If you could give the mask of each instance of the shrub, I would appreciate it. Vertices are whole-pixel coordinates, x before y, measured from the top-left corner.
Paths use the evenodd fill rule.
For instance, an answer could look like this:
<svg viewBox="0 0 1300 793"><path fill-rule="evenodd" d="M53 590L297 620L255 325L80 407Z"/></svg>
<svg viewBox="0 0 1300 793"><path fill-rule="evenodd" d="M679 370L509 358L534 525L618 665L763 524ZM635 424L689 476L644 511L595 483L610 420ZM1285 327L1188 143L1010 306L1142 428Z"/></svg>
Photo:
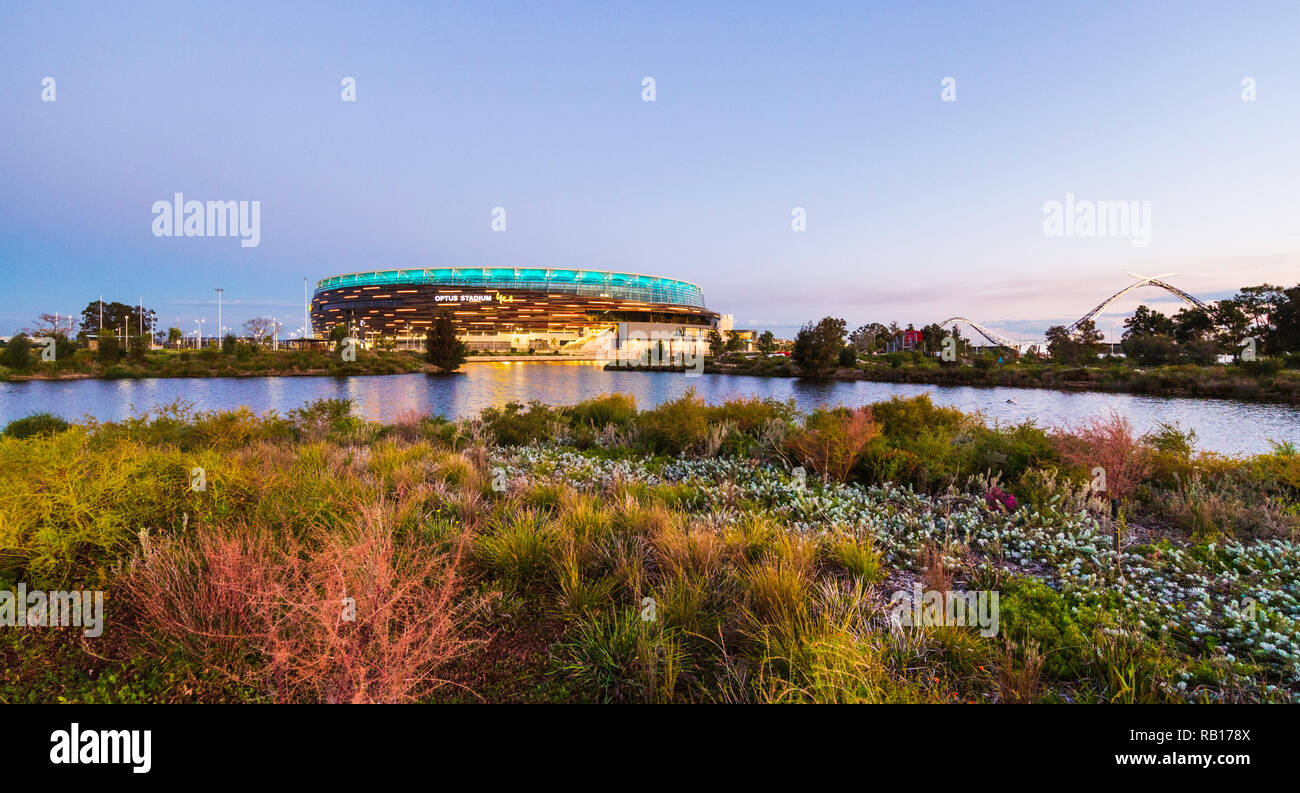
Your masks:
<svg viewBox="0 0 1300 793"><path fill-rule="evenodd" d="M540 512L532 509L521 509L490 521L486 531L477 541L476 558L482 566L507 583L522 588L541 580L548 571L557 546L554 532Z"/></svg>
<svg viewBox="0 0 1300 793"><path fill-rule="evenodd" d="M549 438L553 430L553 426L558 419L558 411L535 401L528 406L527 412L521 403L511 402L500 408L494 406L482 410L481 416L486 426L501 444L510 446L525 445Z"/></svg>
<svg viewBox="0 0 1300 793"><path fill-rule="evenodd" d="M568 420L571 426L589 426L598 429L611 424L622 426L629 424L636 418L637 412L634 398L629 395L615 393L602 395L565 408L560 411Z"/></svg>
<svg viewBox="0 0 1300 793"><path fill-rule="evenodd" d="M701 447L708 433L708 410L703 400L696 395L693 387L677 399L663 403L654 409L642 412L637 418L637 425L643 442L652 453L677 456Z"/></svg>
<svg viewBox="0 0 1300 793"><path fill-rule="evenodd" d="M1005 635L1022 643L1033 641L1041 648L1044 655L1043 669L1050 675L1062 678L1075 677L1084 671L1088 644L1063 597L1044 583L1035 578L1017 578L1003 585L999 601L999 620Z"/></svg>
<svg viewBox="0 0 1300 793"><path fill-rule="evenodd" d="M352 532L328 532L304 542L287 533L268 534L245 526L153 541L144 539L124 582L129 601L139 611L138 629L142 642L160 657L177 652L191 662L284 702L407 702L426 697L444 685L438 671L466 651L466 610L454 602L460 591L457 555L444 556L414 541L396 541L378 511L364 511Z"/></svg>
<svg viewBox="0 0 1300 793"><path fill-rule="evenodd" d="M825 554L831 562L842 568L852 577L868 584L877 582L883 579L883 573L881 565L881 556L870 537L865 535L844 533L834 535L825 542Z"/></svg>
<svg viewBox="0 0 1300 793"><path fill-rule="evenodd" d="M22 439L42 435L51 435L65 431L70 427L69 423L61 418L48 413L43 412L9 422L3 433L6 437Z"/></svg>
<svg viewBox="0 0 1300 793"><path fill-rule="evenodd" d="M1095 418L1074 429L1073 434L1059 433L1054 438L1063 457L1067 462L1091 476L1099 467L1105 476L1105 489L1114 506L1133 496L1141 481L1151 470L1150 460L1130 421L1116 412L1112 412L1108 416Z"/></svg>
<svg viewBox="0 0 1300 793"><path fill-rule="evenodd" d="M597 700L606 703L671 701L686 655L675 629L661 626L660 622L643 620L637 611L623 609L607 615L599 615L580 620L572 631L570 639L557 648L563 660L561 666L581 691L594 693Z"/></svg>
<svg viewBox="0 0 1300 793"><path fill-rule="evenodd" d="M867 446L878 433L879 428L873 418L871 408L861 407L853 409L818 410L808 417L803 430L787 438L787 446L798 459L824 478L842 482L847 481L850 472L862 457Z"/></svg>
<svg viewBox="0 0 1300 793"><path fill-rule="evenodd" d="M35 362L35 357L33 353L33 344L25 333L19 333L11 338L0 350L0 363L6 367L18 371L24 371L30 368Z"/></svg>

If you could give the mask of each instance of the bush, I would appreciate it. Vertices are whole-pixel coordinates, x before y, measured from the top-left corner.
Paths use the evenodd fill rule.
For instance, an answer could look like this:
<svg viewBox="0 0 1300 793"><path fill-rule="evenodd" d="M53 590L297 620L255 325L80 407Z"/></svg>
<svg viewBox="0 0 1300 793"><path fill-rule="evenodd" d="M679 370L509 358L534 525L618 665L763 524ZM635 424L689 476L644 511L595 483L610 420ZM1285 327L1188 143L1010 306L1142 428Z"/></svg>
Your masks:
<svg viewBox="0 0 1300 793"><path fill-rule="evenodd" d="M708 434L708 408L702 399L696 395L694 388L690 388L678 399L663 403L654 409L642 412L637 419L637 425L642 439L651 453L677 455L699 448Z"/></svg>
<svg viewBox="0 0 1300 793"><path fill-rule="evenodd" d="M533 401L526 412L522 403L511 402L500 408L494 406L484 409L481 414L485 424L501 444L514 446L525 445L549 438L559 415L557 411L539 402Z"/></svg>
<svg viewBox="0 0 1300 793"><path fill-rule="evenodd" d="M634 398L629 395L615 393L598 396L561 409L561 413L566 416L571 426L589 426L598 429L611 424L622 426L629 424L636 418L637 412Z"/></svg>
<svg viewBox="0 0 1300 793"><path fill-rule="evenodd" d="M879 429L868 406L853 410L842 408L815 411L806 421L805 428L787 439L787 446L798 459L824 478L841 482L847 481L849 474L862 457L868 444L877 436Z"/></svg>
<svg viewBox="0 0 1300 793"><path fill-rule="evenodd" d="M7 437L22 439L40 435L53 435L67 430L70 426L68 422L54 415L43 412L12 421L6 426L3 434Z"/></svg>
<svg viewBox="0 0 1300 793"><path fill-rule="evenodd" d="M30 368L35 362L35 357L33 353L33 345L25 333L19 333L11 338L0 352L0 363L6 367L18 371L24 371Z"/></svg>
<svg viewBox="0 0 1300 793"><path fill-rule="evenodd" d="M1044 669L1050 675L1061 678L1075 677L1083 673L1087 656L1087 644L1084 633L1076 623L1064 598L1044 583L1035 578L1017 578L1003 585L999 601L999 619L1005 635L1020 643L1036 641L1045 655Z"/></svg>
<svg viewBox="0 0 1300 793"><path fill-rule="evenodd" d="M305 542L288 533L270 534L246 527L146 542L133 561L124 588L140 612L139 639L161 658L177 653L199 667L218 671L236 684L253 686L283 702L410 702L429 695L444 685L437 672L467 650L463 609L455 604L461 589L456 555L445 556L414 540L398 541L378 516L362 512L353 531L326 532Z"/></svg>

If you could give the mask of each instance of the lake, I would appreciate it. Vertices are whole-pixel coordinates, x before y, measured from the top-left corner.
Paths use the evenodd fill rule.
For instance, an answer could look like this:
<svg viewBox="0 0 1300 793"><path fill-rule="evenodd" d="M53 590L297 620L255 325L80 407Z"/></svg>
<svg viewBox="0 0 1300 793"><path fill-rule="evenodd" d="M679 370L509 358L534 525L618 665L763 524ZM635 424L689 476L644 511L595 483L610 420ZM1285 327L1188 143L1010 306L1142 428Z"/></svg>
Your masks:
<svg viewBox="0 0 1300 793"><path fill-rule="evenodd" d="M960 387L856 381L848 382L706 374L693 377L678 373L606 372L600 362L468 362L461 375L442 377L419 374L336 378L320 377L207 378L39 381L0 384L0 424L44 410L74 421L88 414L100 420L115 420L182 399L205 411L246 406L258 412L289 410L321 398L352 398L360 416L387 421L410 409L452 417L473 415L486 406L535 400L554 405L571 403L603 393L621 392L633 395L640 407L650 407L683 394L690 387L712 404L741 395L794 401L804 411L820 405L859 405L899 396L930 393L935 403L983 413L989 422L1020 422L1030 418L1042 426L1068 425L1115 410L1129 418L1141 432L1151 430L1161 422L1176 422L1197 432L1197 448L1231 455L1269 451L1269 441L1300 443L1300 406L1098 392L1035 389Z"/></svg>

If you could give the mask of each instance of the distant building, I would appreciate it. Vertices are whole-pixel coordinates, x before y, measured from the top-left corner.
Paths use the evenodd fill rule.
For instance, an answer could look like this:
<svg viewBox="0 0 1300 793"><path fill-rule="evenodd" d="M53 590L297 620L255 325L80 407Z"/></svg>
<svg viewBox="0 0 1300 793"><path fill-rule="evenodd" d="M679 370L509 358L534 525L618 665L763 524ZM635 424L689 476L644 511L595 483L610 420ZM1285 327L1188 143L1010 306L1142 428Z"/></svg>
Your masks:
<svg viewBox="0 0 1300 793"><path fill-rule="evenodd" d="M327 337L337 325L346 325L364 341L379 335L393 337L401 346L420 343L440 312L449 311L458 336L472 349L500 352L531 350L608 357L641 353L661 344L673 350L694 352L707 348L709 332L718 327L719 315L705 307L702 290L695 284L664 277L609 271L543 268L428 268L361 272L330 277L318 282L311 304L311 321L315 334Z"/></svg>

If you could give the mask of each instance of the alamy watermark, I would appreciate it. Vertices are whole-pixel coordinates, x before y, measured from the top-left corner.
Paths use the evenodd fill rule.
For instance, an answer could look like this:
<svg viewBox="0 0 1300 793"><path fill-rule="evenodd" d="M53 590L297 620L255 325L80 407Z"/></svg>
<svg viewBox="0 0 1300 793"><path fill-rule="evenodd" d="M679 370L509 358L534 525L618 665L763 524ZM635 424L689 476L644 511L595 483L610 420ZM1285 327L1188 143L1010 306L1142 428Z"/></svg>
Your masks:
<svg viewBox="0 0 1300 793"><path fill-rule="evenodd" d="M889 599L889 616L893 625L915 627L924 626L935 627L939 626L978 627L981 636L990 637L999 633L999 592L995 590L957 591L923 590L921 583L915 583L911 590L896 590Z"/></svg>
<svg viewBox="0 0 1300 793"><path fill-rule="evenodd" d="M209 201L185 200L182 193L175 193L172 201L160 200L153 203L152 210L153 215L152 230L154 237L241 237L240 247L257 247L260 243L260 201Z"/></svg>
<svg viewBox="0 0 1300 793"><path fill-rule="evenodd" d="M102 635L104 593L100 591L57 591L27 590L26 584L20 582L15 590L0 590L0 627L82 627L84 637L93 638Z"/></svg>
<svg viewBox="0 0 1300 793"><path fill-rule="evenodd" d="M81 729L79 723L73 722L68 730L55 730L50 734L51 747L48 760L54 765L71 764L120 764L131 765L133 773L148 773L151 769L151 730L107 730Z"/></svg>
<svg viewBox="0 0 1300 793"><path fill-rule="evenodd" d="M681 367L687 376L700 376L703 372L708 350L707 337L685 335L682 330L671 330L653 329L649 330L629 329L620 324L617 336L617 346L614 352L615 363L629 367Z"/></svg>
<svg viewBox="0 0 1300 793"><path fill-rule="evenodd" d="M1067 193L1064 202L1052 200L1043 204L1043 234L1050 237L1113 237L1130 238L1133 247L1147 247L1151 241L1151 201L1106 201L1076 200L1074 193Z"/></svg>

